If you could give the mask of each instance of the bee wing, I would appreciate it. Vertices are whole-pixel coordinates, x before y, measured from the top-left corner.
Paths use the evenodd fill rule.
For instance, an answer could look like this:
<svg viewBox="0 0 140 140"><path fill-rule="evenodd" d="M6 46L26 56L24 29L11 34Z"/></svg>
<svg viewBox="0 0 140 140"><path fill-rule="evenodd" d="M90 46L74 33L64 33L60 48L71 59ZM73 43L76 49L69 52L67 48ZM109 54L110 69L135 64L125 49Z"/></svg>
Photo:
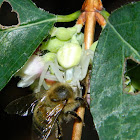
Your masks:
<svg viewBox="0 0 140 140"><path fill-rule="evenodd" d="M9 114L17 114L21 116L26 116L32 114L37 101L37 100L33 94L32 94L25 96L17 99L11 102L6 106L5 111Z"/></svg>
<svg viewBox="0 0 140 140"><path fill-rule="evenodd" d="M62 102L64 103L59 104L49 112L48 113L46 117L46 123L47 121L46 128L43 130L44 134L42 135L43 139L43 140L47 140L47 139L49 136L52 130L52 129L54 126L56 122L58 117L63 109L66 103L66 101Z"/></svg>

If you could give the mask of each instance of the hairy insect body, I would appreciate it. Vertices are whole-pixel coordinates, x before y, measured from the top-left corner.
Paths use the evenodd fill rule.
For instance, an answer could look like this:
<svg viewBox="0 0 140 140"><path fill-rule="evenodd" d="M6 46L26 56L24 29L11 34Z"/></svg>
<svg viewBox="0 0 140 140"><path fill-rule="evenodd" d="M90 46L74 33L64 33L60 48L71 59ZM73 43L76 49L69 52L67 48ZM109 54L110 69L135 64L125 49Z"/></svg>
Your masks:
<svg viewBox="0 0 140 140"><path fill-rule="evenodd" d="M62 123L64 119L66 122L70 121L72 117L76 118L80 121L82 121L80 117L76 114L75 109L79 107L80 106L85 105L84 99L83 99L81 94L78 89L76 90L72 89L69 85L62 83L56 83L47 91L45 91L35 94L28 95L15 100L8 104L6 108L5 109L6 112L10 114L17 114L22 116L26 116L32 114L33 112L33 128L35 132L38 135L44 140L47 140L53 130L57 131L56 132L56 138L58 139L62 136L61 129L61 123Z"/></svg>
<svg viewBox="0 0 140 140"><path fill-rule="evenodd" d="M47 139L50 134L53 130L54 129L58 130L59 128L61 132L61 124L63 121L64 120L67 122L69 122L73 116L74 117L78 118L81 122L81 118L73 111L80 106L81 106L81 102L77 100L77 97L81 96L79 95L81 94L77 91L78 92L73 92L73 89L68 85L60 83L58 83L56 84L46 92L45 97L44 95L40 101L39 101L34 110L33 117L33 121L35 130L39 132L36 133L40 133L43 137L44 135L44 140ZM56 137L59 137L63 134L60 132L61 134L56 133Z"/></svg>

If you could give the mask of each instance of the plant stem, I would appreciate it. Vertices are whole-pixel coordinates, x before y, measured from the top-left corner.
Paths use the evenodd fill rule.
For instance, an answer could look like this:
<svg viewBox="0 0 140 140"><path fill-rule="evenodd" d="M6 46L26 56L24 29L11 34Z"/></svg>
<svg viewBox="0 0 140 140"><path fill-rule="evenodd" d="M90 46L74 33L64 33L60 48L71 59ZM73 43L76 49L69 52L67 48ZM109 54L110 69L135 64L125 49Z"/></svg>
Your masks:
<svg viewBox="0 0 140 140"><path fill-rule="evenodd" d="M85 49L89 49L92 44L94 39L94 35L96 22L96 10L100 10L102 9L102 5L101 0L86 0L83 6L81 7L84 8L86 11L86 17L85 28L84 35Z"/></svg>
<svg viewBox="0 0 140 140"><path fill-rule="evenodd" d="M100 13L104 18L107 22L110 15L106 10L102 10Z"/></svg>
<svg viewBox="0 0 140 140"><path fill-rule="evenodd" d="M85 28L84 35L85 49L89 49L92 44L94 39L95 25L96 25L95 12L87 12L86 15L86 19Z"/></svg>
<svg viewBox="0 0 140 140"><path fill-rule="evenodd" d="M72 140L81 140L81 136L82 132L83 122L80 122L80 123L75 120L73 127L72 138ZM83 107L79 107L76 112L81 119L84 120L85 108Z"/></svg>
<svg viewBox="0 0 140 140"><path fill-rule="evenodd" d="M70 22L75 20L79 17L81 13L80 11L81 10L77 11L71 14L67 15L57 15L57 22Z"/></svg>
<svg viewBox="0 0 140 140"><path fill-rule="evenodd" d="M100 10L102 9L102 5L101 0L85 0L84 5L83 3L82 9L84 12L82 13L86 13L83 15L85 15L85 28L84 35L85 49L89 49L92 44L94 39L94 35L96 22L96 10ZM83 107L79 107L77 110L77 115L81 118L83 122L79 122L75 121L73 127L72 140L81 140L82 130L84 120L85 108ZM90 74L87 74L85 84L86 82L86 88L84 97L86 97L88 91L89 75ZM79 19L81 20L79 21L82 23L81 21L84 21L84 20Z"/></svg>
<svg viewBox="0 0 140 140"><path fill-rule="evenodd" d="M79 122L75 120L73 127L72 140L81 140L82 130L84 122L85 107L79 107L76 112L78 116L82 119L82 122ZM85 92L84 98L86 98L87 93L88 91L88 87L87 89L88 85L84 86L86 87ZM88 84L88 82L89 74L87 74L85 81L86 84Z"/></svg>

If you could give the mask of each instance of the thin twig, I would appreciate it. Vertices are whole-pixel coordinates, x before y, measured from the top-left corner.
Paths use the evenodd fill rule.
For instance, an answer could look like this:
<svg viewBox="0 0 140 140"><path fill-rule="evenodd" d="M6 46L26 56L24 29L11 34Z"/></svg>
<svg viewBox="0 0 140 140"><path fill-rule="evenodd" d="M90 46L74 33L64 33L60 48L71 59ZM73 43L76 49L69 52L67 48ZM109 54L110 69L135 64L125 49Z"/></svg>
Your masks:
<svg viewBox="0 0 140 140"><path fill-rule="evenodd" d="M96 10L100 10L102 9L102 5L101 0L85 0L84 5L83 3L82 10L83 12L79 18L80 19L76 22L79 24L82 24L82 26L84 21L85 23L84 39L85 45L85 49L89 49L92 44L94 39L94 35L96 22ZM84 119L85 109L84 107L79 107L77 110L77 114L80 116L83 121L83 122L79 122L75 120L73 127L72 138L72 140L81 140L82 130ZM88 86L89 78L89 74L87 74L86 81L86 88L84 97L86 97L88 90Z"/></svg>
<svg viewBox="0 0 140 140"><path fill-rule="evenodd" d="M84 122L85 107L79 107L76 112L78 116L82 119L82 122L78 122L76 119L73 126L72 140L80 140L81 138L82 133L82 129ZM87 85L88 83L89 77L89 73L86 77L85 82ZM88 91L88 88L86 88L85 91L84 97L85 99ZM84 86L87 87L88 87L88 85Z"/></svg>
<svg viewBox="0 0 140 140"><path fill-rule="evenodd" d="M89 49L93 42L94 37L95 27L96 23L95 12L88 12L86 13L86 17L85 30L84 35L85 49Z"/></svg>

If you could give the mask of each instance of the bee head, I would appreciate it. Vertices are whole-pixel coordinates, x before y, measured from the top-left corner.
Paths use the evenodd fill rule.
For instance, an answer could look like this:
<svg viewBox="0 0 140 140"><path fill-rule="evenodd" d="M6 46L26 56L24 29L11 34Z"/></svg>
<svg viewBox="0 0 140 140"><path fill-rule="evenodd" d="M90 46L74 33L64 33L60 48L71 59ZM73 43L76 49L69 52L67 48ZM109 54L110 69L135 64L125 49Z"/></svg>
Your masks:
<svg viewBox="0 0 140 140"><path fill-rule="evenodd" d="M60 83L57 84L53 87L52 88L50 96L50 100L54 102L57 102L67 100L70 98L71 98L73 92L72 88L68 85Z"/></svg>

